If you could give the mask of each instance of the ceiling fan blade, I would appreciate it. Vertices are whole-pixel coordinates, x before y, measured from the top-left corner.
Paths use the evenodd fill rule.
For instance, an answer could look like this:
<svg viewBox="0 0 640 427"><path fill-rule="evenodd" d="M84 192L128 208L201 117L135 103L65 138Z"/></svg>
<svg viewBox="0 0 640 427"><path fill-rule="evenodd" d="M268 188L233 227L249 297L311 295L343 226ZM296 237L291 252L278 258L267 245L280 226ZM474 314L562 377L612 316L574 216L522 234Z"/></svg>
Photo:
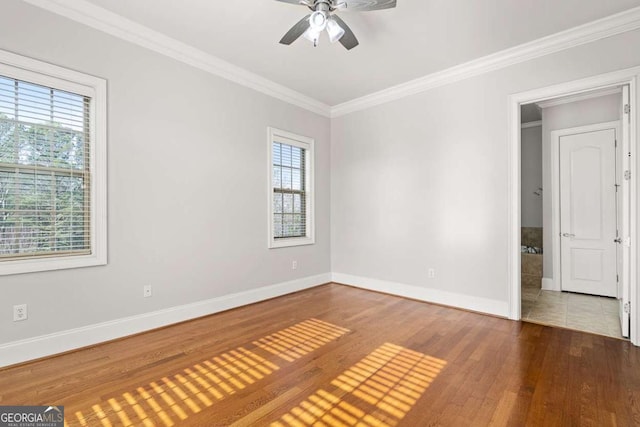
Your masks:
<svg viewBox="0 0 640 427"><path fill-rule="evenodd" d="M293 4L299 5L300 4L300 0L277 0L277 1Z"/></svg>
<svg viewBox="0 0 640 427"><path fill-rule="evenodd" d="M370 11L394 8L396 7L396 0L336 0L336 5L344 4L344 6L339 8L340 10L347 11Z"/></svg>
<svg viewBox="0 0 640 427"><path fill-rule="evenodd" d="M280 41L280 43L285 45L289 45L299 38L310 26L309 21L310 13L297 23L284 35Z"/></svg>
<svg viewBox="0 0 640 427"><path fill-rule="evenodd" d="M336 15L332 15L332 17L340 26L345 32L343 36L338 41L348 50L350 50L358 45L359 43L357 39L352 31L349 27L340 17Z"/></svg>

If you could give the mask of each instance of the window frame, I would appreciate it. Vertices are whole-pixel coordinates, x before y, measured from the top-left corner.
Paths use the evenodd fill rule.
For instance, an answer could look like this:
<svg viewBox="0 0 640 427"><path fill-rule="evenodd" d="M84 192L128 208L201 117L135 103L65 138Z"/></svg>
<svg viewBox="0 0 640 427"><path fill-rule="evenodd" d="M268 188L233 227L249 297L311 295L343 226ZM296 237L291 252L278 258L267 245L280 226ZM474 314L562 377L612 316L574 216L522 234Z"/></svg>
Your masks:
<svg viewBox="0 0 640 427"><path fill-rule="evenodd" d="M314 162L315 158L314 147L315 142L313 138L299 135L286 131L268 126L267 150L268 172L268 247L271 249L315 244L315 232L314 209L315 203L314 178ZM276 238L274 235L274 213L273 209L274 197L273 174L273 144L276 142L282 143L301 148L306 150L304 172L305 198L303 202L305 207L305 235L301 237L296 237Z"/></svg>
<svg viewBox="0 0 640 427"><path fill-rule="evenodd" d="M86 255L52 254L36 257L19 257L0 260L0 276L7 275L85 267L103 265L107 265L107 83L104 79L5 51L0 50L0 75L19 80L69 92L90 98L89 107L90 136L89 149L90 195L90 253Z"/></svg>

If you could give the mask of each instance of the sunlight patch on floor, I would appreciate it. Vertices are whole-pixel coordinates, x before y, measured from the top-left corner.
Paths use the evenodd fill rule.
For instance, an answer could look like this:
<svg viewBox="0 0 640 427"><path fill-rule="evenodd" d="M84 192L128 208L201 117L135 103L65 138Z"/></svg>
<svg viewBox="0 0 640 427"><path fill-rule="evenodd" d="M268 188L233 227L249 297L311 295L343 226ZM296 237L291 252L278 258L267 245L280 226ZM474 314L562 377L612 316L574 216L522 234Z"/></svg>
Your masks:
<svg viewBox="0 0 640 427"><path fill-rule="evenodd" d="M354 426L371 427L395 426L407 414L445 366L445 361L392 344L386 343L344 372L331 382L331 392L321 388L270 426L273 427L302 427L317 426L340 427Z"/></svg>
<svg viewBox="0 0 640 427"><path fill-rule="evenodd" d="M349 330L315 319L310 319L256 341L253 344L289 362L291 362L340 337L350 331Z"/></svg>
<svg viewBox="0 0 640 427"><path fill-rule="evenodd" d="M160 426L171 427L187 419L191 414L195 414L263 379L281 368L258 354L261 349L290 363L345 334L350 330L315 319L309 319L255 341L254 343L258 348L253 351L240 347L202 361L175 374L165 376L117 396L111 397L92 405L86 409L75 411L65 422L65 426L89 426L100 425L104 427L119 426Z"/></svg>

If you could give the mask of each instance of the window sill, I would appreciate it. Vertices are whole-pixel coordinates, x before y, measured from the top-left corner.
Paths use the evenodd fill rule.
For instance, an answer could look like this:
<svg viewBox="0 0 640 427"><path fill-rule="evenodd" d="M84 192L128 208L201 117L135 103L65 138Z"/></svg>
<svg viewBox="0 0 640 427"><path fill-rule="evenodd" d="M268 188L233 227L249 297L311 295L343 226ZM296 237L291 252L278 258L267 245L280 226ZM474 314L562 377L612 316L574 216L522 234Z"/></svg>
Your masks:
<svg viewBox="0 0 640 427"><path fill-rule="evenodd" d="M18 274L48 271L106 265L107 263L106 255L102 256L96 255L82 255L78 256L56 257L44 258L0 261L0 276Z"/></svg>
<svg viewBox="0 0 640 427"><path fill-rule="evenodd" d="M270 241L269 246L270 249L280 248L287 247L291 247L315 244L315 239L308 237L303 237L299 238L295 238L277 239L278 240L273 239Z"/></svg>

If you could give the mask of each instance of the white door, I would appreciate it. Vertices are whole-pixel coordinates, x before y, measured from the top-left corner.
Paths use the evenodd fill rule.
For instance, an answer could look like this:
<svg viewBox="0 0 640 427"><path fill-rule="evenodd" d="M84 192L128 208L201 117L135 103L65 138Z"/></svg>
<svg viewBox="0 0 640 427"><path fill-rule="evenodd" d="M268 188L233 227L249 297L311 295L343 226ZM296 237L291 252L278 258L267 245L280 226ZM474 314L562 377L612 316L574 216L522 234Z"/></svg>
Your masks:
<svg viewBox="0 0 640 427"><path fill-rule="evenodd" d="M617 298L616 267L616 243L615 150L616 128L603 129L566 134L560 137L560 222L561 244L561 274L562 290Z"/></svg>

